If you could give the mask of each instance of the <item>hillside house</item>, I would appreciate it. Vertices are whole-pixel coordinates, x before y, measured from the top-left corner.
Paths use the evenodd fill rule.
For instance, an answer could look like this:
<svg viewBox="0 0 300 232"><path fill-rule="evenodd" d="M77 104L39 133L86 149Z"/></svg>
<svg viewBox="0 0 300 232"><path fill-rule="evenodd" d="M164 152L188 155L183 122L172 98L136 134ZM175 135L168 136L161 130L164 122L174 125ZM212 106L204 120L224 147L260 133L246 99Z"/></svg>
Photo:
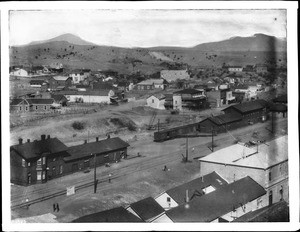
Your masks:
<svg viewBox="0 0 300 232"><path fill-rule="evenodd" d="M165 99L166 99L165 95L161 94L155 94L151 95L151 96L147 98L147 106L152 107L150 108L160 109L164 110L165 108L164 103L165 105Z"/></svg>
<svg viewBox="0 0 300 232"><path fill-rule="evenodd" d="M89 69L74 69L76 70L72 70L69 74L69 78L70 77L72 78L72 82L73 84L77 84L83 81L90 76L91 70Z"/></svg>
<svg viewBox="0 0 300 232"><path fill-rule="evenodd" d="M228 69L229 72L242 72L243 71L243 67L241 66L229 66Z"/></svg>
<svg viewBox="0 0 300 232"><path fill-rule="evenodd" d="M138 90L148 90L161 89L165 89L167 82L165 80L161 79L150 79L137 83L136 88Z"/></svg>
<svg viewBox="0 0 300 232"><path fill-rule="evenodd" d="M169 83L171 82L175 82L177 80L189 80L190 78L190 76L187 70L162 70L160 73L160 78L165 80Z"/></svg>
<svg viewBox="0 0 300 232"><path fill-rule="evenodd" d="M166 211L166 215L174 222L223 222L230 222L239 217L255 209L261 208L262 207L256 203L261 197L265 196L266 192L263 187L256 182L251 177L247 176L230 183L200 197L191 200L187 197L186 203Z"/></svg>
<svg viewBox="0 0 300 232"><path fill-rule="evenodd" d="M68 76L55 76L51 77L48 81L50 90L51 89L52 90L60 89L68 87L72 85L72 78Z"/></svg>
<svg viewBox="0 0 300 232"><path fill-rule="evenodd" d="M24 68L19 68L21 69L16 69L11 71L10 74L10 75L14 76L23 77L28 77L29 75L29 70L27 70Z"/></svg>
<svg viewBox="0 0 300 232"><path fill-rule="evenodd" d="M23 143L23 139L19 138L19 144L10 147L10 156L11 178L11 183L22 185L30 185L38 183L42 183L47 182L49 174L55 172L55 176L61 176L63 173L63 158L68 155L67 148L61 141L56 138L50 138L50 136L42 135L40 140L35 140L31 142L29 138L26 143Z"/></svg>
<svg viewBox="0 0 300 232"><path fill-rule="evenodd" d="M13 99L10 104L10 111L13 113L17 113L36 112L41 112L50 111L54 102L54 99L50 98L51 99L43 98L29 98L25 99Z"/></svg>
<svg viewBox="0 0 300 232"><path fill-rule="evenodd" d="M61 94L65 95L69 102L80 103L104 103L108 104L111 103L111 96L112 98L115 94L116 93L112 90L89 90L85 91L62 91Z"/></svg>
<svg viewBox="0 0 300 232"><path fill-rule="evenodd" d="M289 193L288 182L288 136L286 135L268 142L268 144L262 144L252 147L246 147L240 144L236 144L217 151L199 159L201 172L203 175L214 170L230 182L234 181L248 175L265 189L267 195L257 200L257 207L263 207L267 205L270 205L281 200L289 201L288 198Z"/></svg>
<svg viewBox="0 0 300 232"><path fill-rule="evenodd" d="M50 72L55 73L62 73L64 69L63 66L63 65L64 64L55 62L53 63L52 63L48 66L50 67L47 67Z"/></svg>
<svg viewBox="0 0 300 232"><path fill-rule="evenodd" d="M41 88L43 85L47 85L48 87L48 83L44 80L40 79L31 79L29 83L31 87L37 88Z"/></svg>
<svg viewBox="0 0 300 232"><path fill-rule="evenodd" d="M207 107L206 102L206 97L204 93L204 91L202 91L194 89L182 89L184 90L177 91L173 93L173 107L179 108L183 108L196 110L203 109ZM174 103L174 99L178 100L178 103L175 102L175 105ZM181 107L177 104L181 102ZM179 99L175 99L179 97L181 100Z"/></svg>

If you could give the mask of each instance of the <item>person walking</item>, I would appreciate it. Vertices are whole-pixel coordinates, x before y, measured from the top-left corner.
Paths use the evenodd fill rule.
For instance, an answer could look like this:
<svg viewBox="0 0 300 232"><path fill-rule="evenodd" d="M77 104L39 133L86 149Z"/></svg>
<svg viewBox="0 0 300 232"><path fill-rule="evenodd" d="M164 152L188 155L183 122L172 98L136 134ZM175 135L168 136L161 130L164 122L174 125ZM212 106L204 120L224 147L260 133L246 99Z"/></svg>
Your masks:
<svg viewBox="0 0 300 232"><path fill-rule="evenodd" d="M59 212L60 208L59 210L59 204L57 202L56 207L57 212Z"/></svg>
<svg viewBox="0 0 300 232"><path fill-rule="evenodd" d="M53 204L53 212L57 211L56 210L56 206L57 205Z"/></svg>

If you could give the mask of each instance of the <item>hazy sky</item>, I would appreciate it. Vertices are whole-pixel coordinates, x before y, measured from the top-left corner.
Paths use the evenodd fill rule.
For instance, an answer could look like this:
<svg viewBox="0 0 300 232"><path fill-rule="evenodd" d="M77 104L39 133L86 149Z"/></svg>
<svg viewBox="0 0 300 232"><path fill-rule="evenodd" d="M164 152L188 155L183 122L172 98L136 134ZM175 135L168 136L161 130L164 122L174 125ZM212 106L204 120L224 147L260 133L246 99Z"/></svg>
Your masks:
<svg viewBox="0 0 300 232"><path fill-rule="evenodd" d="M256 33L262 33L279 37L286 37L286 10L45 10L43 11L11 11L10 16L10 45L20 45L29 43L33 41L49 39L65 33L70 33L75 34L86 40L97 44L127 47L176 46L193 46L201 43L208 42L218 41L235 36L250 36Z"/></svg>

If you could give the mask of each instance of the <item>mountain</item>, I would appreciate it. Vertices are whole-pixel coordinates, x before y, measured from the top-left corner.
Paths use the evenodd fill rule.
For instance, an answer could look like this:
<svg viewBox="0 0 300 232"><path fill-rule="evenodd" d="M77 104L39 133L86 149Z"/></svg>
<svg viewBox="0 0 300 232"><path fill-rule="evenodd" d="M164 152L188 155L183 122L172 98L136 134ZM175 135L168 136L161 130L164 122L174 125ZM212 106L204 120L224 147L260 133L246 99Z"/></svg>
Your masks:
<svg viewBox="0 0 300 232"><path fill-rule="evenodd" d="M62 41L67 42L71 44L78 45L89 45L91 46L96 45L96 44L86 41L82 39L78 36L68 33L67 33L48 40L39 41L35 41L28 44L29 46L32 45L42 44L52 42L58 42Z"/></svg>
<svg viewBox="0 0 300 232"><path fill-rule="evenodd" d="M286 52L286 40L281 38L276 38L276 37L263 34L254 34L253 36L247 37L241 37L237 36L229 39L217 42L206 43L200 44L192 48L200 51L216 51L220 52L251 51L255 51L266 52L270 51L279 52Z"/></svg>

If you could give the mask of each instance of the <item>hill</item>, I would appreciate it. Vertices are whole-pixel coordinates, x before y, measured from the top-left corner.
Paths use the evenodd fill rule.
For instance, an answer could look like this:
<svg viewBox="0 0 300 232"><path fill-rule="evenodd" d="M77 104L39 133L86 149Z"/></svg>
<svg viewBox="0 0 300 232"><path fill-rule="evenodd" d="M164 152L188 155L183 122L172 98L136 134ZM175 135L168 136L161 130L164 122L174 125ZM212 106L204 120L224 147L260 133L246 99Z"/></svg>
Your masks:
<svg viewBox="0 0 300 232"><path fill-rule="evenodd" d="M82 39L78 36L68 33L67 33L48 40L40 41L35 41L28 44L29 46L32 45L42 44L52 42L58 42L62 41L67 42L71 44L78 45L96 45L96 44L86 41Z"/></svg>
<svg viewBox="0 0 300 232"><path fill-rule="evenodd" d="M278 52L286 52L286 40L263 34L254 34L253 36L247 37L233 37L229 39L218 42L206 43L198 45L192 48L200 51L220 51L225 52L240 51L240 52L244 51L248 51L271 52L269 51Z"/></svg>
<svg viewBox="0 0 300 232"><path fill-rule="evenodd" d="M103 70L110 69L124 74L128 74L139 71L144 74L151 74L170 67L176 63L181 64L187 64L194 68L201 66L220 67L225 63L231 65L240 65L277 62L275 63L286 65L286 42L285 40L260 34L257 34L252 37L236 37L223 41L211 43L201 44L191 48L169 47L141 48L126 48L107 46L102 46L91 44L87 44L78 37L68 34L45 41L41 41L32 43L28 45L20 47L10 47L10 65L48 65L55 62L62 63L67 69L84 68L88 68L94 70ZM78 45L74 43L82 43Z"/></svg>

